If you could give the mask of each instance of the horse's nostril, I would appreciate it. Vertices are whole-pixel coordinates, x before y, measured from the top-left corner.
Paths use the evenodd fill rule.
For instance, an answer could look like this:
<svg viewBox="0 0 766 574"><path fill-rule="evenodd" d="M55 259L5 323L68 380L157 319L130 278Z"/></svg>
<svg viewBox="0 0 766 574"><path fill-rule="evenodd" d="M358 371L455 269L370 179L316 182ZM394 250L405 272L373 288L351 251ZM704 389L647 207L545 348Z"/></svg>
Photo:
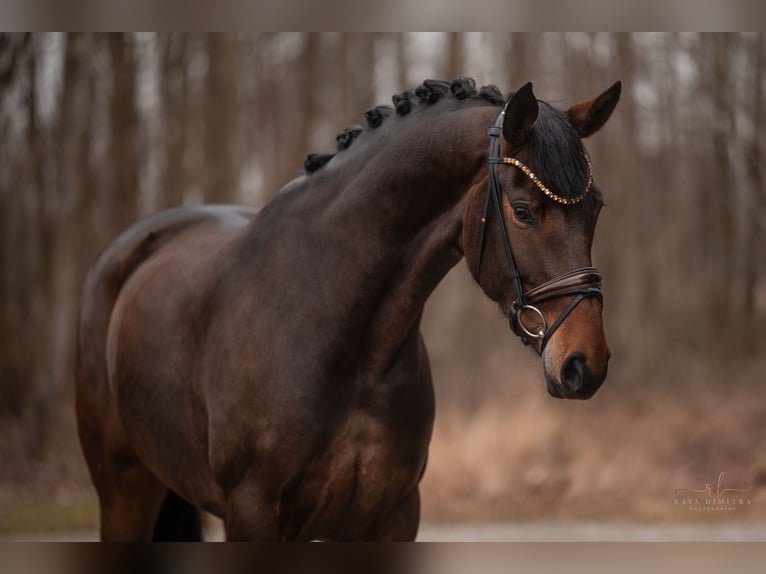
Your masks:
<svg viewBox="0 0 766 574"><path fill-rule="evenodd" d="M583 355L579 353L572 353L564 362L561 368L561 382L567 389L574 392L579 391L582 387L584 382L586 369L585 359Z"/></svg>

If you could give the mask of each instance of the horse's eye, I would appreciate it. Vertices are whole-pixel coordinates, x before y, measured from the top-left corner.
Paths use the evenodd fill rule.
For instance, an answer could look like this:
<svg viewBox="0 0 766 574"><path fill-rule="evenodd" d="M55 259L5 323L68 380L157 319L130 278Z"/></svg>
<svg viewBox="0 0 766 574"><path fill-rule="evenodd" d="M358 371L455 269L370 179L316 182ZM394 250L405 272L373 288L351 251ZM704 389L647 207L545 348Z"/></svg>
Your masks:
<svg viewBox="0 0 766 574"><path fill-rule="evenodd" d="M514 206L514 215L517 220L522 223L531 223L533 220L532 214L528 208L524 206Z"/></svg>

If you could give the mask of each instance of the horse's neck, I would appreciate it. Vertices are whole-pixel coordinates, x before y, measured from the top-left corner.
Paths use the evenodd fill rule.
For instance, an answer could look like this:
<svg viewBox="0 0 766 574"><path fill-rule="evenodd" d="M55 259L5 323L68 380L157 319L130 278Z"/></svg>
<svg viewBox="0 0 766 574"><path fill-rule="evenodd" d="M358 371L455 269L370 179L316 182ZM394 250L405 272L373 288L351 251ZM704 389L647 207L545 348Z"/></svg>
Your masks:
<svg viewBox="0 0 766 574"><path fill-rule="evenodd" d="M331 225L346 228L352 249L364 246L369 254L359 259L363 264L353 268L347 281L374 277L368 293L359 295L367 302L354 301L350 313L362 313L365 317L354 317L352 323L365 325L364 339L367 346L368 368L375 372L385 371L404 343L417 341L414 336L427 298L446 274L462 257L462 224L468 190L477 184L481 168L486 163L486 128L496 111L478 107L428 121L428 128L404 141L390 143L382 153L366 163L364 170L325 214Z"/></svg>

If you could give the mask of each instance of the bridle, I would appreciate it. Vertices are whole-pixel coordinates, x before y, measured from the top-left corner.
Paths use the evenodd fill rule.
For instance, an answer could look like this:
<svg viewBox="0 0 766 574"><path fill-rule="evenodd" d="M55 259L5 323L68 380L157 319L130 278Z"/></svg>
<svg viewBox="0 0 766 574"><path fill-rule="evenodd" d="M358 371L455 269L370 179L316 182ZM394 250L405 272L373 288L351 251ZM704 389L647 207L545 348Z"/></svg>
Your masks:
<svg viewBox="0 0 766 574"><path fill-rule="evenodd" d="M514 158L500 157L500 135L506 111L505 107L487 132L490 137L489 158L489 174L488 185L481 225L478 253L477 278L480 274L486 235L486 226L489 214L490 203L494 204L497 214L506 258L516 293L509 316L510 327L521 339L524 344L530 344L532 338L541 340L539 353L542 354L552 335L580 302L589 297L597 297L603 306L603 296L601 290L601 274L593 267L581 267L570 270L524 292L521 277L513 256L502 207L502 194L497 175L497 165L502 164L514 165L527 175L544 194L558 203L569 205L579 203L588 193L592 185L592 165L586 153L585 156L589 174L588 183L584 191L578 197L570 199L559 196L548 189L527 166ZM543 315L537 305L549 300L571 295L575 296L549 328ZM524 324L523 317L527 312L538 316L542 326L535 331L531 330Z"/></svg>

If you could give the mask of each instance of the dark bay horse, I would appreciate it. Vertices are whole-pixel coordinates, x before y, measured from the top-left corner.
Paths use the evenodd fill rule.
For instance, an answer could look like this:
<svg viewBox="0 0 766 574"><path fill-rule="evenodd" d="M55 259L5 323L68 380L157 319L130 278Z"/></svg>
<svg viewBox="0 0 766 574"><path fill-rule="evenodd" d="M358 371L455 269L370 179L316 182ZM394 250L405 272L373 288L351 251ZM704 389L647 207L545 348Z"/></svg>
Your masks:
<svg viewBox="0 0 766 574"><path fill-rule="evenodd" d="M338 154L309 155L304 171L260 211L230 206L179 208L149 216L126 230L102 252L86 279L82 296L78 343L76 397L80 440L100 499L102 540L199 537L198 507L221 517L229 540L414 540L419 524L419 482L424 472L435 411L429 360L418 328L426 299L446 273L464 257L477 283L511 320L512 330L541 355L547 389L554 397L590 398L605 379L609 352L603 331L599 274L591 266L591 244L602 200L582 141L608 120L620 96L619 82L599 96L562 111L536 99L529 83L506 100L494 86L477 89L472 79L462 77L450 83L429 80L414 91L395 95L393 107L381 106L366 112L367 127L351 126L338 136Z"/></svg>

